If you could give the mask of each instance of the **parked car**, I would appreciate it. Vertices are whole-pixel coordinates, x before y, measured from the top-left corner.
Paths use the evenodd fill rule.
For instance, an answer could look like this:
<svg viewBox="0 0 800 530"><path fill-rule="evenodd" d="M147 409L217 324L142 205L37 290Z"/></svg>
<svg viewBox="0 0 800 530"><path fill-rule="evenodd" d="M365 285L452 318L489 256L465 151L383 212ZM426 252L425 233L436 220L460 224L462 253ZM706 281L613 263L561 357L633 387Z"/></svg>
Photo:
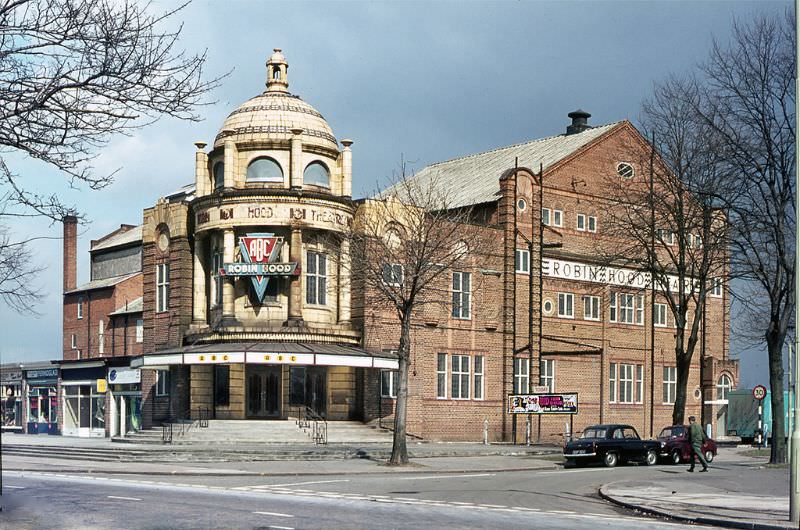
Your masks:
<svg viewBox="0 0 800 530"><path fill-rule="evenodd" d="M689 429L689 425L675 425L663 428L657 439L661 445L659 456L670 461L674 464L690 461L692 454L691 444L688 438ZM706 438L701 447L701 449L707 462L712 462L717 453L717 444L712 438Z"/></svg>
<svg viewBox="0 0 800 530"><path fill-rule="evenodd" d="M577 465L583 465L590 462L601 462L608 467L613 467L620 463L631 461L637 461L649 465L656 464L661 446L658 441L641 439L635 429L631 425L617 424L604 424L587 427L578 439L570 441L565 445L563 453L567 462Z"/></svg>

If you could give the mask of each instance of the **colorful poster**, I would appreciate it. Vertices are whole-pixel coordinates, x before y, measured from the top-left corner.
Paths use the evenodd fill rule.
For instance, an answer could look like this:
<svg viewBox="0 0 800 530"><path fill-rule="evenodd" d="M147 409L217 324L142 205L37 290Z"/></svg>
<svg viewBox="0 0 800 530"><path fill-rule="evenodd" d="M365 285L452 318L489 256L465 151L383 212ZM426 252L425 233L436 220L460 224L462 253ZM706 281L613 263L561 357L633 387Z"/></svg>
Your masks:
<svg viewBox="0 0 800 530"><path fill-rule="evenodd" d="M546 394L537 394L509 395L509 412L512 414L576 414L578 411L578 393L572 393L557 394L553 393L548 393Z"/></svg>

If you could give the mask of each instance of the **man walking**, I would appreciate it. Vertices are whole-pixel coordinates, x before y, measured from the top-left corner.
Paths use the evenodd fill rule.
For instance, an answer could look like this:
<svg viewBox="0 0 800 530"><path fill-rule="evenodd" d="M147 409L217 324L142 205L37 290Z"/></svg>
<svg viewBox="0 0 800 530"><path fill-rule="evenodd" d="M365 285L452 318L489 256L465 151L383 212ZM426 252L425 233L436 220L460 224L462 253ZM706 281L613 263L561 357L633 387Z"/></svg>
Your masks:
<svg viewBox="0 0 800 530"><path fill-rule="evenodd" d="M702 446L705 436L701 426L696 423L696 419L694 416L690 416L689 420L690 424L689 431L689 440L692 446L691 465L687 472L693 472L694 470L696 457L698 458L703 467L703 468L700 472L708 472L708 465L704 457L702 450Z"/></svg>

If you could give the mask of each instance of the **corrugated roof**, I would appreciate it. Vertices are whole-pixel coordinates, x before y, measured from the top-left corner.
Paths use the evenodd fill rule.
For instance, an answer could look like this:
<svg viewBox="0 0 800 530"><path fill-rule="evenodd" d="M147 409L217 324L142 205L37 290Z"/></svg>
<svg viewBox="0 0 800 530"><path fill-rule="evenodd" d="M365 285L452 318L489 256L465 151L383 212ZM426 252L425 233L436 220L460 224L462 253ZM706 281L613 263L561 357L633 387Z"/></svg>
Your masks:
<svg viewBox="0 0 800 530"><path fill-rule="evenodd" d="M99 242L91 247L90 251L102 250L134 243L141 242L142 238L142 224L129 230L117 234Z"/></svg>
<svg viewBox="0 0 800 530"><path fill-rule="evenodd" d="M135 313L141 313L143 310L143 296L136 299L117 309L109 314L114 316Z"/></svg>
<svg viewBox="0 0 800 530"><path fill-rule="evenodd" d="M447 189L452 207L459 207L495 201L500 190L499 179L503 172L513 168L517 156L519 166L538 171L541 162L544 171L623 122L615 122L607 125L595 127L576 134L562 134L496 149L430 165L417 172L411 179L418 180L423 187L431 185Z"/></svg>
<svg viewBox="0 0 800 530"><path fill-rule="evenodd" d="M142 273L140 272L136 272L130 274L108 278L90 281L72 290L66 292L65 294L69 294L97 289L111 287L123 281Z"/></svg>

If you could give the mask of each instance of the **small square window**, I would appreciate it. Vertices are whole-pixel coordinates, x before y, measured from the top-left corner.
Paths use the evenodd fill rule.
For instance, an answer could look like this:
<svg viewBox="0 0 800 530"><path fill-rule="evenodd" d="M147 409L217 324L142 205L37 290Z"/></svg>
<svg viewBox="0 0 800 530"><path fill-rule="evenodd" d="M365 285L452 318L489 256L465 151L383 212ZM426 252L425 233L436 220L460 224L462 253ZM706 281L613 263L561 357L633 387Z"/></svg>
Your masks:
<svg viewBox="0 0 800 530"><path fill-rule="evenodd" d="M552 211L553 215L553 226L558 227L562 227L563 225L563 211L561 210L556 209Z"/></svg>

